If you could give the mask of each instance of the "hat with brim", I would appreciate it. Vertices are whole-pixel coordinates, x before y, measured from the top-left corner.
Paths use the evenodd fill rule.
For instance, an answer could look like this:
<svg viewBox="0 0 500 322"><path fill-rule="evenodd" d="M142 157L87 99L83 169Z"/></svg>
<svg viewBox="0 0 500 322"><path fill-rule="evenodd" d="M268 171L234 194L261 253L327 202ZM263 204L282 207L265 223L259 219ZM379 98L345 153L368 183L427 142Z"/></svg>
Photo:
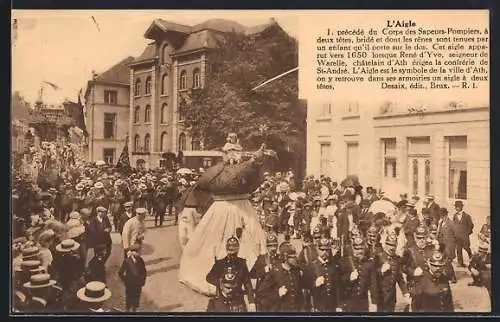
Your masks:
<svg viewBox="0 0 500 322"><path fill-rule="evenodd" d="M80 246L80 244L72 239L67 239L65 240L64 240L56 246L56 251L62 253L66 253L71 252L77 250Z"/></svg>
<svg viewBox="0 0 500 322"><path fill-rule="evenodd" d="M84 232L85 234L85 227L84 225L80 225L78 226L70 227L66 234L66 237L72 239L81 236Z"/></svg>
<svg viewBox="0 0 500 322"><path fill-rule="evenodd" d="M111 292L104 283L96 281L88 282L85 287L80 288L77 292L77 297L81 300L85 302L94 303L98 303L103 302L107 300L111 297Z"/></svg>
<svg viewBox="0 0 500 322"><path fill-rule="evenodd" d="M125 207L132 207L133 206L133 202L130 201L125 203L122 205Z"/></svg>
<svg viewBox="0 0 500 322"><path fill-rule="evenodd" d="M35 258L40 255L40 252L38 247L32 246L34 247L27 247L22 249L22 256L23 260L26 260Z"/></svg>
<svg viewBox="0 0 500 322"><path fill-rule="evenodd" d="M36 289L49 287L56 284L56 281L51 279L49 274L36 274L32 276L31 275L30 281L23 284L24 287L30 289Z"/></svg>

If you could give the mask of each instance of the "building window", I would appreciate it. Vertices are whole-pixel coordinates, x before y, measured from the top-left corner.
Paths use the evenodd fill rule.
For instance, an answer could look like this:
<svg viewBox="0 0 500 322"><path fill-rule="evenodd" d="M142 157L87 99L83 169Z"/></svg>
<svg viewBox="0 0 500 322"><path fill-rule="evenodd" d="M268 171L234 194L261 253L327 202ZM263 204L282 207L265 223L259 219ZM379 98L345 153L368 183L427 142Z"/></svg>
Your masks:
<svg viewBox="0 0 500 322"><path fill-rule="evenodd" d="M134 151L139 152L140 150L140 137L137 133L134 138Z"/></svg>
<svg viewBox="0 0 500 322"><path fill-rule="evenodd" d="M212 166L212 159L210 158L203 158L203 168L208 168Z"/></svg>
<svg viewBox="0 0 500 322"><path fill-rule="evenodd" d="M321 112L320 117L330 117L332 114L332 104L331 102L327 102L322 104Z"/></svg>
<svg viewBox="0 0 500 322"><path fill-rule="evenodd" d="M418 195L418 189L419 175L418 171L419 173L418 159L413 159L412 162L412 191L413 195Z"/></svg>
<svg viewBox="0 0 500 322"><path fill-rule="evenodd" d="M110 148L107 148L103 149L103 161L104 161L109 165L110 165L114 164L115 150L116 149Z"/></svg>
<svg viewBox="0 0 500 322"><path fill-rule="evenodd" d="M358 158L359 144L357 143L347 143L347 160L346 165L347 163L346 175L359 175Z"/></svg>
<svg viewBox="0 0 500 322"><path fill-rule="evenodd" d="M160 148L161 152L162 152L166 151L167 147L167 139L168 139L166 131L161 134L160 141Z"/></svg>
<svg viewBox="0 0 500 322"><path fill-rule="evenodd" d="M167 95L168 76L167 74L166 74L162 76L161 87L161 94L163 95Z"/></svg>
<svg viewBox="0 0 500 322"><path fill-rule="evenodd" d="M117 99L117 91L104 90L104 100L105 104L111 105L115 105L118 104Z"/></svg>
<svg viewBox="0 0 500 322"><path fill-rule="evenodd" d="M180 104L178 110L178 117L179 121L184 121L185 119L185 104Z"/></svg>
<svg viewBox="0 0 500 322"><path fill-rule="evenodd" d="M151 93L151 77L147 77L145 84L145 95L150 95Z"/></svg>
<svg viewBox="0 0 500 322"><path fill-rule="evenodd" d="M144 144L144 152L150 152L150 144L151 142L150 135L148 134L145 135Z"/></svg>
<svg viewBox="0 0 500 322"><path fill-rule="evenodd" d="M150 123L151 121L151 109L150 105L147 105L145 109L145 115L144 122L146 123Z"/></svg>
<svg viewBox="0 0 500 322"><path fill-rule="evenodd" d="M424 183L424 193L427 195L431 193L431 161L428 159L426 159L424 165L424 176L425 174Z"/></svg>
<svg viewBox="0 0 500 322"><path fill-rule="evenodd" d="M448 183L449 187L449 191L448 195L450 199L461 199L466 200L467 198L467 136L456 136L454 137L448 137L448 156L449 178Z"/></svg>
<svg viewBox="0 0 500 322"><path fill-rule="evenodd" d="M134 123L139 123L140 117L140 107L138 106L136 106L134 112Z"/></svg>
<svg viewBox="0 0 500 322"><path fill-rule="evenodd" d="M116 118L116 113L104 113L104 131L103 135L105 139L115 138Z"/></svg>
<svg viewBox="0 0 500 322"><path fill-rule="evenodd" d="M320 174L323 175L329 175L330 157L330 152L331 144L329 143L321 143L320 146Z"/></svg>
<svg viewBox="0 0 500 322"><path fill-rule="evenodd" d="M201 76L200 71L197 67L193 72L193 88L198 89L196 88L201 88Z"/></svg>
<svg viewBox="0 0 500 322"><path fill-rule="evenodd" d="M141 94L141 80L139 79L137 79L134 86L134 96L140 96Z"/></svg>
<svg viewBox="0 0 500 322"><path fill-rule="evenodd" d="M166 44L163 46L162 55L162 64L167 64L169 55L168 50L169 47L168 44Z"/></svg>
<svg viewBox="0 0 500 322"><path fill-rule="evenodd" d="M349 102L346 108L346 114L351 115L358 115L359 113L359 103L357 102Z"/></svg>
<svg viewBox="0 0 500 322"><path fill-rule="evenodd" d="M160 120L161 124L166 124L168 119L167 112L168 114L168 106L165 102L162 106L161 111Z"/></svg>
<svg viewBox="0 0 500 322"><path fill-rule="evenodd" d="M196 150L201 150L200 145L200 141L194 138L191 141L191 150L198 151Z"/></svg>
<svg viewBox="0 0 500 322"><path fill-rule="evenodd" d="M182 70L180 74L179 87L180 90L183 90L187 88L187 75L186 71Z"/></svg>
<svg viewBox="0 0 500 322"><path fill-rule="evenodd" d="M178 150L183 151L187 150L186 149L186 135L184 133L180 133L179 138L178 146Z"/></svg>
<svg viewBox="0 0 500 322"><path fill-rule="evenodd" d="M383 148L384 170L384 177L388 177L395 178L397 177L397 169L396 146L396 138L389 138L387 139L382 139Z"/></svg>

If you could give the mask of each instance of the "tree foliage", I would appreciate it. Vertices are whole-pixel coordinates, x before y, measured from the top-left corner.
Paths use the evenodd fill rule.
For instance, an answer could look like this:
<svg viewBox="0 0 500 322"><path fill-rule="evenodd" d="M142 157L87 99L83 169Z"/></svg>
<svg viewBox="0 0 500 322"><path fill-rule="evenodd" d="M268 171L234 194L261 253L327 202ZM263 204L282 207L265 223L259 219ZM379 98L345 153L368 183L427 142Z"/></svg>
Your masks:
<svg viewBox="0 0 500 322"><path fill-rule="evenodd" d="M269 147L278 151L285 149L287 144L289 148L298 151L305 143L306 117L306 108L298 101L298 72L293 72L254 91L252 88L282 73L298 66L298 55L297 42L278 27L267 30L256 38L234 33L226 35L220 44L221 49L210 54L210 68L204 88L190 90L181 97L180 106L187 132L194 138L203 138L205 147L209 149L221 147L225 142L227 134L233 131L237 133L242 144L248 149L258 148L264 140Z"/></svg>

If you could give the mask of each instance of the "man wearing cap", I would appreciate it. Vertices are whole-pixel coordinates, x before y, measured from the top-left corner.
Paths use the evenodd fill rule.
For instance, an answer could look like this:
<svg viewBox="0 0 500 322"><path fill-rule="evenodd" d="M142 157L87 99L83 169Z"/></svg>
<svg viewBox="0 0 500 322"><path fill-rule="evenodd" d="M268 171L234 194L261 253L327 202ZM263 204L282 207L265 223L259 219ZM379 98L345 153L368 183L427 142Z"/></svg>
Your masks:
<svg viewBox="0 0 500 322"><path fill-rule="evenodd" d="M377 306L378 312L394 312L396 301L396 283L398 284L405 299L406 305L410 304L410 295L408 292L407 285L404 279L401 258L396 255L397 241L397 236L394 234L389 234L386 239L382 247L383 251L378 255L376 269L379 281L379 293Z"/></svg>
<svg viewBox="0 0 500 322"><path fill-rule="evenodd" d="M251 278L256 279L256 285L255 289L256 299L256 308L258 312L272 312L273 297L268 294L270 290L263 289L262 286L264 279L270 274L271 270L277 269L281 263L278 253L278 238L276 234L272 233L267 234L266 242L268 254L263 255L259 255L254 266L249 273Z"/></svg>
<svg viewBox="0 0 500 322"><path fill-rule="evenodd" d="M142 289L145 284L147 275L146 267L144 261L138 252L140 247L137 243L129 247L130 256L126 257L123 262L118 274L125 285L126 301L126 311L130 311L135 312L139 306Z"/></svg>
<svg viewBox="0 0 500 322"><path fill-rule="evenodd" d="M457 261L460 266L465 267L463 259L463 249L467 252L469 260L472 256L472 252L470 248L470 240L469 236L472 234L474 226L471 216L465 212L464 212L463 208L464 206L462 200L457 200L454 205L456 212L454 216L454 220L456 223L456 243Z"/></svg>
<svg viewBox="0 0 500 322"><path fill-rule="evenodd" d="M217 288L217 293L221 293L219 280L222 278L224 273L228 267L232 267L233 271L236 276L236 281L237 285L235 289L235 297L238 297L243 300L245 291L248 297L249 307L249 311L256 312L254 292L245 258L238 257L239 247L239 240L233 236L228 239L226 243L226 249L227 255L222 259L215 258L215 262L206 277L206 281Z"/></svg>
<svg viewBox="0 0 500 322"><path fill-rule="evenodd" d="M106 260L110 256L112 244L111 233L112 228L111 223L107 215L107 209L99 205L96 210L97 211L97 215L90 218L89 222L88 231L88 239L90 243L89 248L94 248L95 246L104 245L106 248Z"/></svg>
<svg viewBox="0 0 500 322"><path fill-rule="evenodd" d="M315 309L320 312L341 312L342 297L341 288L340 290L341 280L340 257L339 250L340 246L337 240L333 244L330 239L326 238L319 239L318 250L318 257L312 262L310 276L313 279L308 282L312 284L312 293Z"/></svg>
<svg viewBox="0 0 500 322"><path fill-rule="evenodd" d="M468 268L471 274L473 282L468 284L470 286L484 286L487 290L491 299L491 264L490 245L484 241L479 243L478 253L474 254L471 259Z"/></svg>
<svg viewBox="0 0 500 322"><path fill-rule="evenodd" d="M169 182L167 178L163 178L159 180L159 185L155 190L153 196L153 200L155 220L155 226L163 225L166 209L166 202L168 195L168 190L167 186Z"/></svg>
<svg viewBox="0 0 500 322"><path fill-rule="evenodd" d="M416 312L453 312L454 310L451 289L449 282L449 277L444 272L445 260L440 252L435 252L428 261L428 267L423 272L420 278L421 294L421 304L419 308Z"/></svg>
<svg viewBox="0 0 500 322"><path fill-rule="evenodd" d="M382 247L380 241L380 228L373 224L368 228L366 235L367 237L367 256L369 260L375 260L382 251Z"/></svg>
<svg viewBox="0 0 500 322"><path fill-rule="evenodd" d="M122 234L122 242L125 255L126 256L130 255L128 253L130 247L135 244L142 245L146 231L144 222L147 212L146 208L136 208L136 215L124 223Z"/></svg>
<svg viewBox="0 0 500 322"><path fill-rule="evenodd" d="M427 204L425 208L427 209L426 213L429 220L433 223L438 224L439 221L441 217L440 215L440 211L441 207L436 203L433 195L427 195L426 198Z"/></svg>
<svg viewBox="0 0 500 322"><path fill-rule="evenodd" d="M289 242L283 242L279 247L281 261L279 265L269 273L269 276L263 282L262 289L266 290L266 298L270 305L266 309L261 312L300 312L304 311L303 285L303 275L302 270L298 267L296 250Z"/></svg>
<svg viewBox="0 0 500 322"><path fill-rule="evenodd" d="M357 237L352 242L352 254L343 258L341 267L343 295L342 297L344 310L347 312L376 312L376 306L378 293L377 276L374 262L369 260L366 256L366 245L361 237ZM368 292L370 292L371 298L371 303L374 303L370 309L369 305Z"/></svg>
<svg viewBox="0 0 500 322"><path fill-rule="evenodd" d="M135 212L133 210L133 203L132 201L128 201L123 204L123 210L120 214L118 218L117 226L119 234L123 234L123 228L126 222L130 219L135 216Z"/></svg>
<svg viewBox="0 0 500 322"><path fill-rule="evenodd" d="M206 311L209 312L247 312L247 308L243 299L238 292L238 278L234 271L233 267L227 267L223 273L223 277L219 279L219 283L218 288L220 290L215 297L210 298Z"/></svg>
<svg viewBox="0 0 500 322"><path fill-rule="evenodd" d="M409 291L412 299L411 308L413 312L419 311L421 307L421 294L422 292L420 283L420 279L427 264L428 260L436 250L433 245L428 245L426 241L427 235L426 229L424 225L420 225L415 231L414 236L415 243L404 251L402 260L404 272L406 273Z"/></svg>
<svg viewBox="0 0 500 322"><path fill-rule="evenodd" d="M312 262L318 258L318 248L319 241L322 237L320 227L315 227L312 232L312 236L309 234L304 237L304 243L298 257L298 262L299 266L304 273L304 279L309 281L313 277L309 276L312 269ZM305 308L306 311L310 311L313 306L312 301L312 289L309 284L304 284ZM311 242L308 242L309 236L312 238Z"/></svg>
<svg viewBox="0 0 500 322"><path fill-rule="evenodd" d="M440 210L441 218L438 224L438 234L437 238L441 248L444 257L446 262L446 274L450 276L452 284L457 282L452 262L456 255L456 229L457 231L456 224L453 214L449 214L446 208L441 208Z"/></svg>
<svg viewBox="0 0 500 322"><path fill-rule="evenodd" d="M405 204L405 210L406 216L402 228L404 232L406 239L406 247L411 247L415 242L414 238L414 234L416 230L419 225L419 221L415 207L415 205L411 200Z"/></svg>

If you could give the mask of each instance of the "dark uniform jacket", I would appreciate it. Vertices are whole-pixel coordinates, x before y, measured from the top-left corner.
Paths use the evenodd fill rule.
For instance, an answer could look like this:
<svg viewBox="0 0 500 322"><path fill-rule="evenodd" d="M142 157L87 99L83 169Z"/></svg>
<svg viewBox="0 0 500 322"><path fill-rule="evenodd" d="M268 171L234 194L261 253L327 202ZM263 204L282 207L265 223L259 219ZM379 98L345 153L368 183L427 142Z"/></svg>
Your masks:
<svg viewBox="0 0 500 322"><path fill-rule="evenodd" d="M89 247L94 247L98 245L106 245L110 250L112 243L111 237L110 232L106 232L105 229L109 229L111 232L111 224L107 216L103 216L101 223L97 218L97 216L90 217L89 224L88 229L89 229L88 233L88 237Z"/></svg>
<svg viewBox="0 0 500 322"><path fill-rule="evenodd" d="M218 295L219 296L210 299L206 311L209 312L247 312L246 306L244 301L239 297L235 297L229 298L222 295Z"/></svg>
<svg viewBox="0 0 500 322"><path fill-rule="evenodd" d="M348 312L368 312L369 308L368 291L370 291L372 303L377 303L378 288L377 279L374 262L367 259L359 260L353 257L345 257L342 262L342 278L341 287L343 292L342 299L344 310ZM356 269L358 273L358 278L352 282L350 278L351 274Z"/></svg>
<svg viewBox="0 0 500 322"><path fill-rule="evenodd" d="M304 246L300 252L298 257L298 261L299 267L303 270L306 279L311 279L312 277L308 275L312 272L311 267L312 269L312 263L318 258L318 254L317 247L313 244L309 244L311 245ZM311 289L313 285L305 285L306 289Z"/></svg>
<svg viewBox="0 0 500 322"><path fill-rule="evenodd" d="M377 307L379 311L393 311L396 301L396 283L398 284L403 294L408 292L406 283L403 276L403 270L401 258L397 256L389 256L387 253L383 252L378 255L376 263L376 270L379 281L379 290ZM389 270L384 273L380 272L384 263L388 263L390 267Z"/></svg>
<svg viewBox="0 0 500 322"><path fill-rule="evenodd" d="M236 295L234 296L243 298L244 294L243 287L244 287L247 294L249 303L255 303L254 298L254 293L247 265L246 260L239 257L229 257L227 256L222 259L216 261L209 272L206 277L207 282L217 287L217 293L220 293L220 288L219 281L222 277L227 267L232 267L235 274L236 274L238 286Z"/></svg>
<svg viewBox="0 0 500 322"><path fill-rule="evenodd" d="M474 268L479 271L479 276L475 278L485 287L490 291L491 287L491 256L489 255L484 259L478 254L474 254L471 259L469 265L469 269Z"/></svg>
<svg viewBox="0 0 500 322"><path fill-rule="evenodd" d="M266 294L266 301L268 301L264 307L269 312L302 312L304 305L304 300L302 290L304 287L302 278L303 274L301 269L297 267L293 267L289 270L286 269L280 264L269 273L269 277L264 280L261 286L261 290ZM282 286L286 287L287 291L285 295L281 297L279 295L279 290Z"/></svg>
<svg viewBox="0 0 500 322"><path fill-rule="evenodd" d="M335 312L337 308L341 306L341 291L339 286L341 285L340 257L338 254L332 257L326 262L319 257L312 262L311 273L312 280L308 281L312 284L312 293L316 310L323 312ZM325 281L323 285L316 287L316 279L321 276L324 276Z"/></svg>
<svg viewBox="0 0 500 322"><path fill-rule="evenodd" d="M424 270L423 276L421 277L420 281L422 292L421 312L454 312L452 296L449 281L449 279L445 274L438 278L432 275L428 270Z"/></svg>
<svg viewBox="0 0 500 322"><path fill-rule="evenodd" d="M414 276L415 269L419 267L422 271L426 269L427 264L427 260L431 257L434 251L434 247L431 245L425 247L421 249L415 245L408 248L404 251L402 259L403 270L407 277L407 280L410 293L412 297L421 294L421 290L419 281L420 277Z"/></svg>
<svg viewBox="0 0 500 322"><path fill-rule="evenodd" d="M280 260L279 255L272 256L265 254L267 255L259 255L253 267L249 272L250 278L257 280L255 289L256 291L256 296L259 297L259 287L263 280L265 279L269 272L265 272L265 267L270 264L271 269L279 267L281 264Z"/></svg>

